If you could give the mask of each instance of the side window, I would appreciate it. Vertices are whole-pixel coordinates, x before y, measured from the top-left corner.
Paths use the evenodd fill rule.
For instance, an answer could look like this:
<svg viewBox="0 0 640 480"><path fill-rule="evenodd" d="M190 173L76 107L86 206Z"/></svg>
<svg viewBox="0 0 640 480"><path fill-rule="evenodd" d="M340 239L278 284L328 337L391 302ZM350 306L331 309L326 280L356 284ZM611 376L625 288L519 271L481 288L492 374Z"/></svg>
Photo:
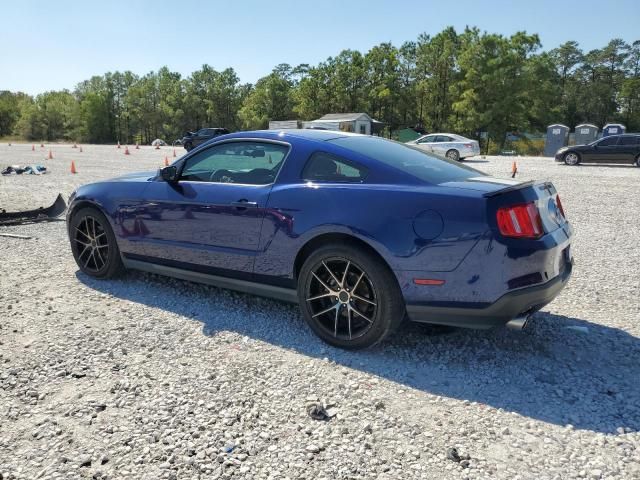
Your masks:
<svg viewBox="0 0 640 480"><path fill-rule="evenodd" d="M640 141L640 137L636 136L623 136L625 137L621 137L619 142L618 145L623 146L637 145Z"/></svg>
<svg viewBox="0 0 640 480"><path fill-rule="evenodd" d="M612 136L614 137L607 137L598 143L598 146L612 146L616 145L618 141L618 137Z"/></svg>
<svg viewBox="0 0 640 480"><path fill-rule="evenodd" d="M309 159L302 173L302 180L324 182L355 183L363 182L367 174L367 169L355 163L327 153L321 152L315 152Z"/></svg>
<svg viewBox="0 0 640 480"><path fill-rule="evenodd" d="M435 141L439 143L449 142L452 141L449 136L438 135L440 136L437 136Z"/></svg>
<svg viewBox="0 0 640 480"><path fill-rule="evenodd" d="M250 141L242 141L240 142L229 142L213 146L191 157L187 160L181 173L180 180L189 181L262 185L273 183L290 147L280 144Z"/></svg>
<svg viewBox="0 0 640 480"><path fill-rule="evenodd" d="M430 135L421 139L418 143L432 143L434 142L436 137L432 135Z"/></svg>

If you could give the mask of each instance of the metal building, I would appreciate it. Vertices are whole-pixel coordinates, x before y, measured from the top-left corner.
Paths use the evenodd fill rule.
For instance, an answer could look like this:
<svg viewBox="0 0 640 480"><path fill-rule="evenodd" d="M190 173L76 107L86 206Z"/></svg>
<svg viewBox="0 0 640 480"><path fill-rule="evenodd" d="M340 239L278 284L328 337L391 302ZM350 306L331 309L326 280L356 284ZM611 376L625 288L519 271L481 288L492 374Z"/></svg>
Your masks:
<svg viewBox="0 0 640 480"><path fill-rule="evenodd" d="M592 124L580 124L575 127L575 132L574 136L576 145L585 145L590 143L596 140L598 135L599 130L597 126Z"/></svg>
<svg viewBox="0 0 640 480"><path fill-rule="evenodd" d="M624 125L615 123L611 123L606 125L603 127L603 132L602 136L604 137L612 135L622 134L626 132L626 128Z"/></svg>
<svg viewBox="0 0 640 480"><path fill-rule="evenodd" d="M548 157L553 157L560 148L568 144L569 127L561 124L553 124L548 126L546 135L544 151L544 155Z"/></svg>

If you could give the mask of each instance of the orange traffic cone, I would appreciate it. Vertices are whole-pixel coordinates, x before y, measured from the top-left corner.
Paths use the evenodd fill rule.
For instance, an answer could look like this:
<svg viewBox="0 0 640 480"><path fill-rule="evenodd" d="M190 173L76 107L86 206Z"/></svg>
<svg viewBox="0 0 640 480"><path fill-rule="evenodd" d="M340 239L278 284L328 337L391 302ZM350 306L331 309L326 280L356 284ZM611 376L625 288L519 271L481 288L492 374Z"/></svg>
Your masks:
<svg viewBox="0 0 640 480"><path fill-rule="evenodd" d="M135 149L139 149L139 145L137 141L136 144Z"/></svg>
<svg viewBox="0 0 640 480"><path fill-rule="evenodd" d="M119 150L121 147L120 143L118 140L117 147Z"/></svg>
<svg viewBox="0 0 640 480"><path fill-rule="evenodd" d="M35 151L35 145L32 145L32 151Z"/></svg>
<svg viewBox="0 0 640 480"><path fill-rule="evenodd" d="M169 164L168 158L169 157L165 156L164 163L165 166L168 166Z"/></svg>
<svg viewBox="0 0 640 480"><path fill-rule="evenodd" d="M48 158L50 160L54 159L53 158L53 155L51 149L49 149Z"/></svg>
<svg viewBox="0 0 640 480"><path fill-rule="evenodd" d="M176 155L176 151L174 147L173 152L173 156L175 159Z"/></svg>
<svg viewBox="0 0 640 480"><path fill-rule="evenodd" d="M125 149L124 154L126 155L130 155L130 150L129 152L128 146L125 146Z"/></svg>
<svg viewBox="0 0 640 480"><path fill-rule="evenodd" d="M160 147L161 146L157 145L155 147L156 150L160 149Z"/></svg>
<svg viewBox="0 0 640 480"><path fill-rule="evenodd" d="M512 165L511 171L512 175L511 178L515 178L518 170L516 162L514 161Z"/></svg>
<svg viewBox="0 0 640 480"><path fill-rule="evenodd" d="M79 152L83 152L82 146L79 147Z"/></svg>
<svg viewBox="0 0 640 480"><path fill-rule="evenodd" d="M75 174L77 173L75 165L75 163L72 159L70 170L71 174Z"/></svg>
<svg viewBox="0 0 640 480"><path fill-rule="evenodd" d="M40 148L44 148L44 144L41 143Z"/></svg>
<svg viewBox="0 0 640 480"><path fill-rule="evenodd" d="M73 148L77 148L77 144L75 142L72 147Z"/></svg>

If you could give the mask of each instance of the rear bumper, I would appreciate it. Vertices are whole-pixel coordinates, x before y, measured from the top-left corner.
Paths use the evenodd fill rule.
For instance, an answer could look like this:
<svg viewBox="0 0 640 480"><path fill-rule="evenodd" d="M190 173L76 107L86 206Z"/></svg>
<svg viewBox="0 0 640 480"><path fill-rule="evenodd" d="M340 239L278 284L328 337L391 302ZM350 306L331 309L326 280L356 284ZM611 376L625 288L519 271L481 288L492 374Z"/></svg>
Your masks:
<svg viewBox="0 0 640 480"><path fill-rule="evenodd" d="M573 262L567 264L564 270L560 275L545 283L512 291L504 295L494 302L488 305L480 305L472 307L455 305L450 306L410 304L406 306L408 316L412 321L474 329L487 329L498 326L502 326L518 316L529 315L540 309L553 300L565 286L570 278L573 266Z"/></svg>
<svg viewBox="0 0 640 480"><path fill-rule="evenodd" d="M465 148L461 149L460 153L460 157L463 158L467 158L480 155L480 150L478 146L478 148L472 147L474 148Z"/></svg>

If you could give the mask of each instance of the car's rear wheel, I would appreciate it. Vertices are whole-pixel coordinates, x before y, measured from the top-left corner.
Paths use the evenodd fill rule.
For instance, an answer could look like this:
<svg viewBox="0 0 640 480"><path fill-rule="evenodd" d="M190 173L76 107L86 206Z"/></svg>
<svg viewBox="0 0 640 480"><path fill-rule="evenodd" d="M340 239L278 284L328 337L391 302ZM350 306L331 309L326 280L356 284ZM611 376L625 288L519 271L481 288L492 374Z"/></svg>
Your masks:
<svg viewBox="0 0 640 480"><path fill-rule="evenodd" d="M114 234L106 217L98 209L91 207L81 208L71 219L69 226L69 234L73 256L81 271L86 274L98 278L112 278L122 272L123 266Z"/></svg>
<svg viewBox="0 0 640 480"><path fill-rule="evenodd" d="M640 155L638 155L635 160L635 165L638 167L640 167Z"/></svg>
<svg viewBox="0 0 640 480"><path fill-rule="evenodd" d="M369 347L381 341L393 331L401 322L405 314L405 305L396 279L391 271L379 258L367 252L349 245L327 245L313 252L306 260L301 269L298 280L298 298L305 321L318 336L326 342L337 347L349 349L357 349Z"/></svg>
<svg viewBox="0 0 640 480"><path fill-rule="evenodd" d="M454 161L461 161L459 152L455 149L451 149L446 152L446 157L451 160Z"/></svg>
<svg viewBox="0 0 640 480"><path fill-rule="evenodd" d="M579 164L581 159L579 155L575 152L569 152L565 154L563 159L565 164L570 166L574 166Z"/></svg>

